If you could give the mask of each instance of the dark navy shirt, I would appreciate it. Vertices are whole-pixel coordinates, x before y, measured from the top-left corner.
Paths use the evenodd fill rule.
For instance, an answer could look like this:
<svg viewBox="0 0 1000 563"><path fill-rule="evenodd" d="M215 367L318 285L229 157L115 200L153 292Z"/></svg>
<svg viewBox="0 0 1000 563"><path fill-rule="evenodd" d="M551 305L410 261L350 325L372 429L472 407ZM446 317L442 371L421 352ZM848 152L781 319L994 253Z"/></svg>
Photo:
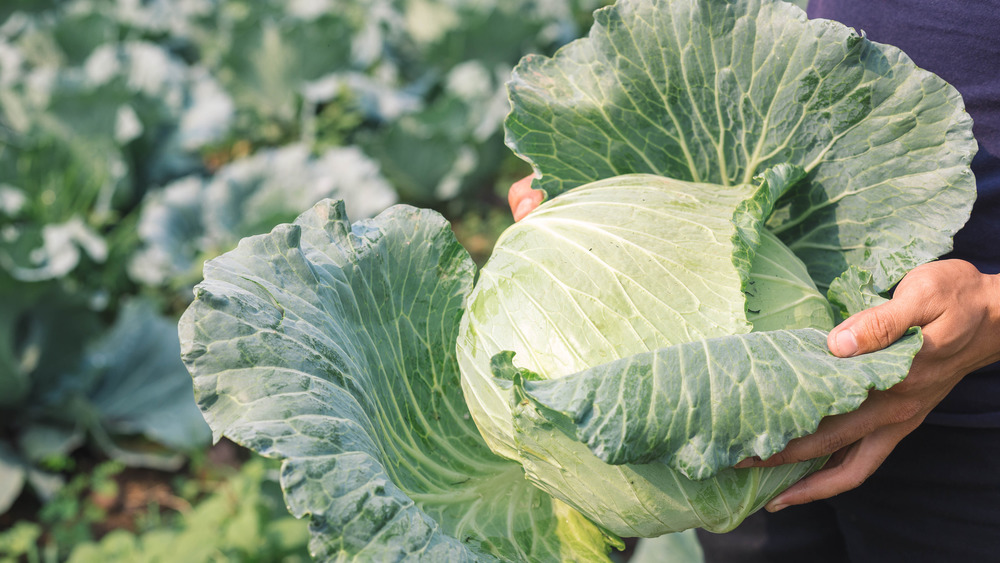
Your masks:
<svg viewBox="0 0 1000 563"><path fill-rule="evenodd" d="M973 132L979 145L979 151L972 164L977 183L978 197L968 224L956 235L954 250L948 257L965 259L985 273L1000 274L1000 0L979 0L972 2L953 0L810 0L808 11L810 17L836 20L865 33L869 40L899 47L920 67L935 73L950 83L962 94L968 112L973 119ZM926 422L959 426L1000 427L1000 364L994 364L966 376L928 418Z"/></svg>

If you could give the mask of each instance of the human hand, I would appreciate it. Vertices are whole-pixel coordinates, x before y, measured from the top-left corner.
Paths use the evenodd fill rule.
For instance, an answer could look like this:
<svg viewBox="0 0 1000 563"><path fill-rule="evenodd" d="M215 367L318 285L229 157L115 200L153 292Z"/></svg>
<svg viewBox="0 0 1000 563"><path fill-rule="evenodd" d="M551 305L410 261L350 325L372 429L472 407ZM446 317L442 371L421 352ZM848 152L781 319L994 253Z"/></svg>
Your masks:
<svg viewBox="0 0 1000 563"><path fill-rule="evenodd" d="M536 190L531 188L533 177L530 175L514 183L511 187L508 193L508 200L515 222L520 220L539 205L544 197L544 192L540 190Z"/></svg>
<svg viewBox="0 0 1000 563"><path fill-rule="evenodd" d="M814 434L790 441L784 450L765 460L751 458L740 462L737 467L770 467L833 454L824 467L785 490L765 506L770 511L831 497L859 486L878 468L898 443L921 423L927 415L967 373L1000 360L1000 275L984 275L966 261L947 260L923 265L911 271L898 285L890 301L852 316L829 333L828 346L834 355L848 357L884 348L899 338L911 326L922 326L924 342L904 380L886 391L872 391L856 412L824 418Z"/></svg>

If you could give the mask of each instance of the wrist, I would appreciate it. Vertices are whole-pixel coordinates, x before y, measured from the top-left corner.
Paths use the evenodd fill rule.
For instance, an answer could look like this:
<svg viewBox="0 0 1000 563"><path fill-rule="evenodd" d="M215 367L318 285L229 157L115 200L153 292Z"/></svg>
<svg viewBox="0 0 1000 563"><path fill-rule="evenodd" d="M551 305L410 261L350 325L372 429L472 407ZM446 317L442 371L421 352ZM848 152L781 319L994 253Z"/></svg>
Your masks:
<svg viewBox="0 0 1000 563"><path fill-rule="evenodd" d="M986 293L987 297L987 317L989 321L989 325L995 331L994 334L1000 344L1000 274L984 274L987 287Z"/></svg>
<svg viewBox="0 0 1000 563"><path fill-rule="evenodd" d="M982 336L991 350L983 366L1000 361L1000 274L983 274L985 287L983 292L986 298L985 306L986 310L986 321L982 329L987 333Z"/></svg>

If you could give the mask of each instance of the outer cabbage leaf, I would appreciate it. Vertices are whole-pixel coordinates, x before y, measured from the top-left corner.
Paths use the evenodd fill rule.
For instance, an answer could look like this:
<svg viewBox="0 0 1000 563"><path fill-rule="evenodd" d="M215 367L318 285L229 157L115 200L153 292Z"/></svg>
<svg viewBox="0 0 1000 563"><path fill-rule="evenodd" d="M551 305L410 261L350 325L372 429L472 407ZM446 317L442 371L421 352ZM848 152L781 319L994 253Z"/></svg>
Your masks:
<svg viewBox="0 0 1000 563"><path fill-rule="evenodd" d="M22 415L24 411L45 410L45 395L78 368L88 340L80 335L99 334L103 328L97 313L77 294L68 294L46 283L22 283L0 275L0 414L5 422L17 426L35 417Z"/></svg>
<svg viewBox="0 0 1000 563"><path fill-rule="evenodd" d="M868 41L843 25L825 20L807 20L803 11L787 3L767 0L624 0L598 13L590 35L567 46L552 58L525 57L516 69L508 88L513 108L507 122L507 145L532 163L540 177L534 184L552 196L583 183L627 173L652 173L678 179L727 185L744 183L764 169L781 162L799 165L808 173L809 185L795 191L769 220L769 226L803 260L819 286L825 287L852 263L872 272L875 288L882 292L911 268L951 249L951 237L968 217L976 187L968 165L977 147L959 94L939 77L918 68L897 48Z"/></svg>
<svg viewBox="0 0 1000 563"><path fill-rule="evenodd" d="M196 288L196 299L181 319L183 357L194 378L197 399L217 438L224 435L265 455L283 458L282 483L290 509L296 517L311 516L312 554L322 559L394 560L401 558L447 561L500 558L518 560L602 559L611 540L569 507L531 486L519 465L492 455L472 423L459 384L454 348L462 308L472 284L474 265L438 214L398 205L371 220L348 225L342 204L325 201L299 217L295 224L278 226L272 233L244 239L237 249L206 264L206 280Z"/></svg>
<svg viewBox="0 0 1000 563"><path fill-rule="evenodd" d="M578 373L547 381L523 381L525 374L514 380L524 394L541 405L569 417L577 428L576 436L604 461L612 464L662 462L692 479L703 480L753 454L765 458L781 450L791 439L813 433L822 417L854 411L873 389L885 390L903 379L922 342L917 330L884 351L851 358L835 358L826 347L826 334L813 328L744 334L693 342L625 358ZM511 355L498 357L495 374L512 373Z"/></svg>
<svg viewBox="0 0 1000 563"><path fill-rule="evenodd" d="M514 393L512 408L515 433L514 442L526 474L539 487L588 515L606 528L624 536L655 537L666 533L698 527L714 532L728 532L762 506L777 493L822 466L826 459L822 459L770 468L724 469L711 478L701 481L688 479L664 463L608 465L595 456L586 444L577 440L571 419L542 407L527 397Z"/></svg>
<svg viewBox="0 0 1000 563"><path fill-rule="evenodd" d="M37 462L53 455L64 455L81 445L88 436L107 454L130 465L175 469L185 460L180 453L206 445L211 435L194 401L191 382L179 357L179 344L173 322L157 314L150 303L132 300L121 309L115 324L105 331L89 308L50 291L32 297L48 299L47 303L33 303L25 312L9 306L13 321L22 328L11 371L31 384L16 401L5 405L11 419L10 430L16 434L19 453L28 461ZM151 448L149 443L130 444L137 435L168 449ZM100 337L88 342L80 335L100 333ZM9 379L0 376L0 385L9 386ZM76 341L81 349L69 345Z"/></svg>
<svg viewBox="0 0 1000 563"><path fill-rule="evenodd" d="M26 484L30 485L37 497L44 502L48 502L64 484L63 477L58 474L43 471L32 464L5 442L0 441L0 515L4 515L20 495Z"/></svg>
<svg viewBox="0 0 1000 563"><path fill-rule="evenodd" d="M173 322L155 313L149 303L134 301L124 306L110 330L101 320L101 311L95 311L93 302L76 293L67 293L53 283L24 284L0 276L0 414L7 443L0 442L0 448L7 448L7 467L15 469L43 500L49 498L62 483L62 476L41 471L41 463L54 456L65 456L87 443L126 463L174 470L184 462L182 452L206 445L211 435L194 401L190 379L179 357L179 344ZM21 489L12 481L8 494L16 495Z"/></svg>
<svg viewBox="0 0 1000 563"><path fill-rule="evenodd" d="M190 379L179 357L179 343L175 326L171 320L157 314L151 304L143 301L130 301L120 312L115 325L87 350L78 374L63 383L69 392L79 385L87 400L87 415L92 416L101 434L99 442L112 455L133 465L159 465L156 457L109 441L116 435L141 435L173 450L185 451L205 446L210 438L210 432L195 403ZM84 413L77 412L77 421L87 420Z"/></svg>
<svg viewBox="0 0 1000 563"><path fill-rule="evenodd" d="M872 276L869 272L861 270L855 266L851 266L839 277L832 282L828 291L828 299L839 309L840 315L843 319L864 310L876 306L887 300L877 293L874 287Z"/></svg>
<svg viewBox="0 0 1000 563"><path fill-rule="evenodd" d="M10 507L21 493L26 478L27 470L24 463L19 458L5 443L0 442L0 514L4 514Z"/></svg>
<svg viewBox="0 0 1000 563"><path fill-rule="evenodd" d="M634 563L699 563L704 561L702 549L694 530L689 530L684 532L663 535L656 538L643 538L638 541L629 562Z"/></svg>

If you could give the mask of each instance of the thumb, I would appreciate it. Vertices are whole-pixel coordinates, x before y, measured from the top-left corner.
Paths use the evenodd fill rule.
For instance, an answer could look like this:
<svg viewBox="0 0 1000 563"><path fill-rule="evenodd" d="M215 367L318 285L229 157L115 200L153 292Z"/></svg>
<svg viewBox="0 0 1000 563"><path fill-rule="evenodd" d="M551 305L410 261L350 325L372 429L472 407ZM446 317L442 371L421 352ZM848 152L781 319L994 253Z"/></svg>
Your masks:
<svg viewBox="0 0 1000 563"><path fill-rule="evenodd" d="M544 198L544 191L531 188L533 176L529 175L514 183L508 191L508 201L515 221L519 221L539 205Z"/></svg>
<svg viewBox="0 0 1000 563"><path fill-rule="evenodd" d="M898 339L913 325L912 320L905 313L905 308L892 300L882 304L855 314L833 329L828 336L828 347L833 354L839 357L848 357L884 349Z"/></svg>

